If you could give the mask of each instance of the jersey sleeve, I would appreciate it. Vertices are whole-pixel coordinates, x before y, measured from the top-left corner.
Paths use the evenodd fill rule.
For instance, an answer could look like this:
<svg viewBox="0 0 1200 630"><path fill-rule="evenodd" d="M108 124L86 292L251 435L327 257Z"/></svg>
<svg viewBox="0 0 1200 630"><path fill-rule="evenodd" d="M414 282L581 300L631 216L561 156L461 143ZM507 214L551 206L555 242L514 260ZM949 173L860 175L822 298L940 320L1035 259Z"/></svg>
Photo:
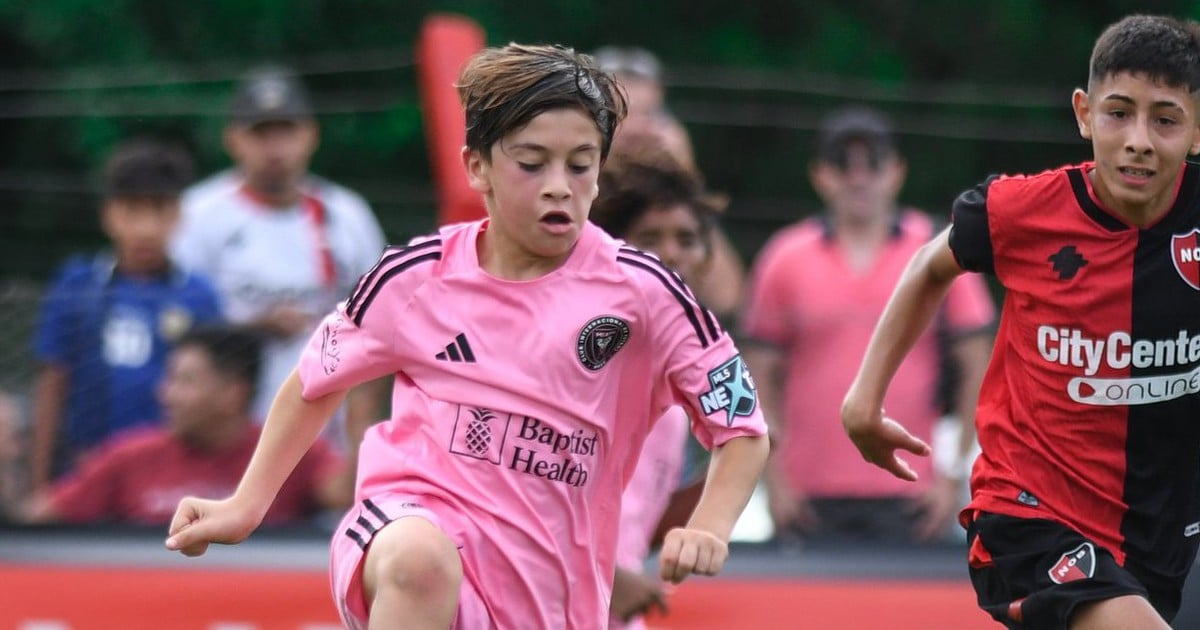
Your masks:
<svg viewBox="0 0 1200 630"><path fill-rule="evenodd" d="M690 411L692 433L705 448L710 449L736 437L765 435L767 430L758 402L753 380L733 341L711 313L700 305L690 290L678 276L654 261L650 277L659 280L647 287L647 302L655 355L665 357L665 385L671 394L672 402L683 406Z"/></svg>
<svg viewBox="0 0 1200 630"><path fill-rule="evenodd" d="M993 253L988 211L988 189L999 176L991 176L981 184L965 191L955 200L952 209L952 224L949 240L950 247L959 265L965 270L995 274Z"/></svg>
<svg viewBox="0 0 1200 630"><path fill-rule="evenodd" d="M780 346L788 343L792 327L788 325L787 316L789 311L786 301L789 294L787 287L790 274L783 262L783 257L777 241L774 245L769 243L752 267L748 298L740 323L740 328L743 339L754 342Z"/></svg>
<svg viewBox="0 0 1200 630"><path fill-rule="evenodd" d="M345 391L359 384L401 370L401 360L396 341L398 328L402 323L409 300L427 275L428 265L418 264L440 257L440 251L433 247L394 248L389 246L374 266L362 276L348 298L337 305L334 311L325 317L311 336L302 354L297 368L303 388L301 393L305 399L312 400L337 391Z"/></svg>

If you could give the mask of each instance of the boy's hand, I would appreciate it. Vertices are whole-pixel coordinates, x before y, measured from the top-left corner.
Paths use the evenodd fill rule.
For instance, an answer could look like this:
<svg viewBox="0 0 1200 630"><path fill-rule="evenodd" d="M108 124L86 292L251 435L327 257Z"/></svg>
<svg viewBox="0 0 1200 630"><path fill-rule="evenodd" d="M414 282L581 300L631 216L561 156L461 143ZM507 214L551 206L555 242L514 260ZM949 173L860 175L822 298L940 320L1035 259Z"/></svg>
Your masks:
<svg viewBox="0 0 1200 630"><path fill-rule="evenodd" d="M257 518L233 502L233 498L217 501L187 497L181 501L169 527L169 536L165 543L167 549L180 552L187 556L199 556L206 552L210 543L235 544L247 538L261 521L261 516Z"/></svg>
<svg viewBox="0 0 1200 630"><path fill-rule="evenodd" d="M615 575L610 607L613 613L623 622L629 622L635 615L642 615L655 608L664 615L667 611L666 593L662 584L652 577L617 567Z"/></svg>
<svg viewBox="0 0 1200 630"><path fill-rule="evenodd" d="M882 409L874 407L872 412L862 412L848 400L842 406L842 423L848 435L866 461L887 470L900 479L915 481L918 476L908 463L896 455L895 450L900 449L921 456L928 456L932 450L926 443L908 433L903 426L891 419L883 416Z"/></svg>
<svg viewBox="0 0 1200 630"><path fill-rule="evenodd" d="M706 575L710 576L715 575L721 570L728 556L728 543L707 530L691 528L674 528L666 534L660 553L660 574L663 579L677 584L681 582L690 574Z"/></svg>

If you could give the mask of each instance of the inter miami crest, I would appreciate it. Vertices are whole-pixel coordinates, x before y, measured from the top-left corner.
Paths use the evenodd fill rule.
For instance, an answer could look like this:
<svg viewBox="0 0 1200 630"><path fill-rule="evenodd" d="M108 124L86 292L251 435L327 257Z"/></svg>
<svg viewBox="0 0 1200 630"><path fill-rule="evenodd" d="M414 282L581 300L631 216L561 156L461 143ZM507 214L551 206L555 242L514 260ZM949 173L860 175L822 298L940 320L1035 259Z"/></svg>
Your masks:
<svg viewBox="0 0 1200 630"><path fill-rule="evenodd" d="M755 410L757 403L756 390L747 368L740 355L736 355L708 373L708 379L711 387L710 391L701 395L700 399L702 410L706 415L722 409L727 413L727 426L731 426L736 416L750 416Z"/></svg>
<svg viewBox="0 0 1200 630"><path fill-rule="evenodd" d="M1051 580L1057 584L1064 584L1072 581L1092 578L1096 567L1095 549L1091 543L1085 542L1074 549L1063 554L1048 573Z"/></svg>
<svg viewBox="0 0 1200 630"><path fill-rule="evenodd" d="M1177 271L1183 280L1193 289L1200 290L1200 243L1198 239L1200 228L1196 228L1186 234L1172 236L1171 248L1172 260Z"/></svg>
<svg viewBox="0 0 1200 630"><path fill-rule="evenodd" d="M586 324L579 334L577 342L577 351L579 359L584 366L590 370L595 371L601 369L626 343L630 335L630 328L627 322L616 317L610 316L601 316L593 319Z"/></svg>

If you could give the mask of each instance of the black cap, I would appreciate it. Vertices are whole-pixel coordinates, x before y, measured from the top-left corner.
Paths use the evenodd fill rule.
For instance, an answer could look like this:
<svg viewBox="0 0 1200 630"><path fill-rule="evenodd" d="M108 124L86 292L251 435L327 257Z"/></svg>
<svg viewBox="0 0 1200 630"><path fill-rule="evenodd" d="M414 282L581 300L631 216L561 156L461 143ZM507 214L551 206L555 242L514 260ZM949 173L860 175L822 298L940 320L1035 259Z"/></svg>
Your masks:
<svg viewBox="0 0 1200 630"><path fill-rule="evenodd" d="M265 122L280 121L292 121L312 118L314 114L307 92L296 76L288 70L278 67L268 67L256 70L247 75L240 84L232 102L230 114L233 121L241 124L250 126Z"/></svg>
<svg viewBox="0 0 1200 630"><path fill-rule="evenodd" d="M104 173L104 194L108 197L177 196L194 180L195 171L193 162L189 154L179 147L150 140L136 140L125 143L115 150L106 162Z"/></svg>
<svg viewBox="0 0 1200 630"><path fill-rule="evenodd" d="M843 167L847 166L847 147L854 142L860 142L868 148L872 164L896 153L896 146L891 126L881 112L867 107L855 106L836 110L822 121L818 134L816 156L818 160Z"/></svg>

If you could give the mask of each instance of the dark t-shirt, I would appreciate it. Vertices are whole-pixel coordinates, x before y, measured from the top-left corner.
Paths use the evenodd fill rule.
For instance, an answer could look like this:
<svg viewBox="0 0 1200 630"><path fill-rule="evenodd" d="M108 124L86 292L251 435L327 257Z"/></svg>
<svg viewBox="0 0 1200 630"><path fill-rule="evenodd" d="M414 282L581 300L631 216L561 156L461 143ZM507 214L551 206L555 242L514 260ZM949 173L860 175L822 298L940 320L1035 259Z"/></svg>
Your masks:
<svg viewBox="0 0 1200 630"><path fill-rule="evenodd" d="M982 453L972 476L973 499L968 509L1059 521L1106 547L1120 561L1166 579L1184 576L1193 563L1200 532L1198 498L1200 467L1200 297L1200 168L1186 165L1174 205L1160 221L1144 229L1133 228L1098 205L1088 180L1089 162L1029 176L990 178L955 202L950 247L964 269L993 273L1007 290L993 356L981 390L977 418Z"/></svg>

